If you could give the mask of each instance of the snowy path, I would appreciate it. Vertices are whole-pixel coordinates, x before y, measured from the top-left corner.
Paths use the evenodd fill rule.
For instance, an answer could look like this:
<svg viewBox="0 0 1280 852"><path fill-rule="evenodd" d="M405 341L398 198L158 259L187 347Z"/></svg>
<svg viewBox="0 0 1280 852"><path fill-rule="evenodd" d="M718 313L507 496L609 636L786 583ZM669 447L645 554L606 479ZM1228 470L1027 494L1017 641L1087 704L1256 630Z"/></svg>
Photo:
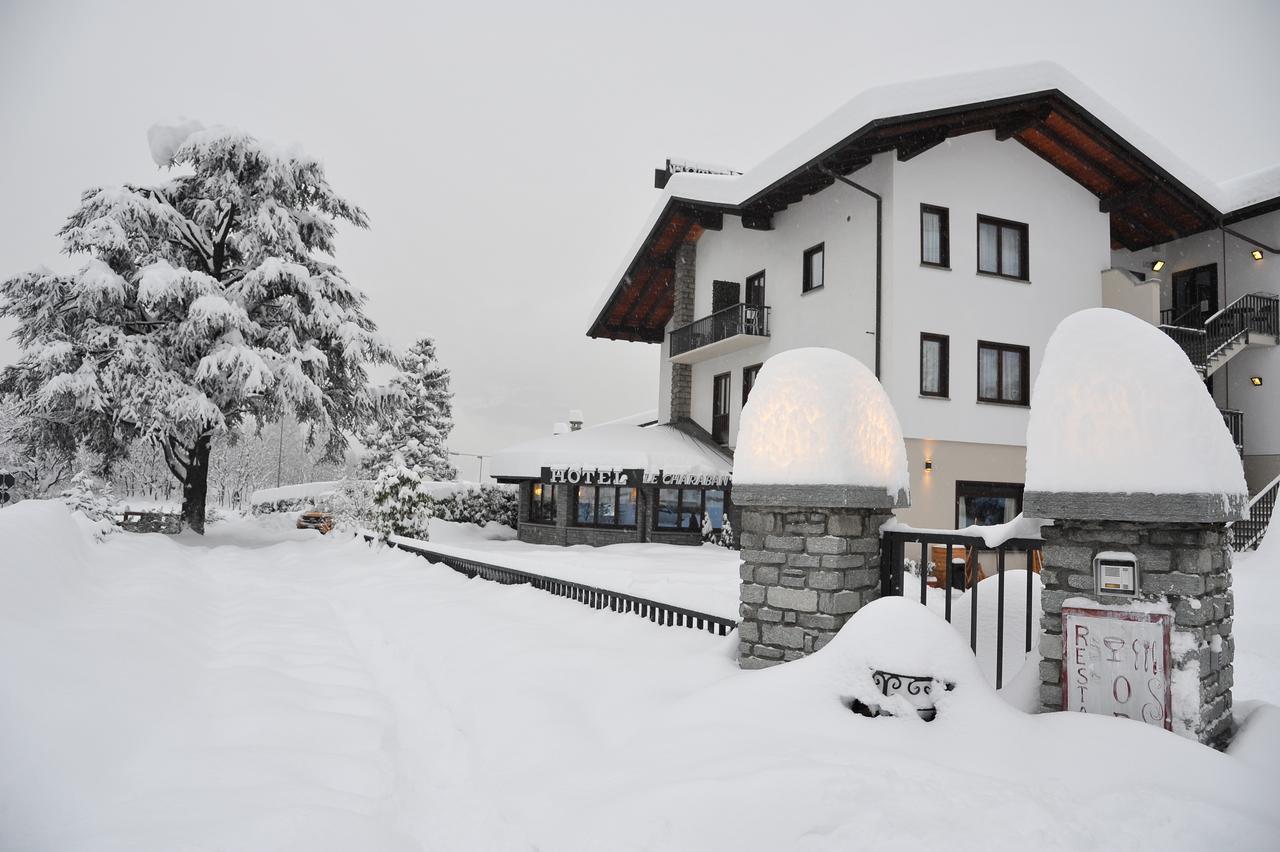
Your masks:
<svg viewBox="0 0 1280 852"><path fill-rule="evenodd" d="M740 675L731 660L735 640L624 619L526 589L470 580L415 557L348 542L246 526L217 528L205 542L136 535L89 542L64 513L25 504L0 512L0 540L13 556L0 567L0 850L494 850L915 848L928 842L959 849L1096 848L1200 848L1208 841L1206 813L1237 850L1266 848L1280 822L1268 807L1276 779L1159 731L1098 719L1024 717L980 693L932 725L857 718L823 695L811 665ZM1127 760L1087 786L1082 768L1123 751Z"/></svg>

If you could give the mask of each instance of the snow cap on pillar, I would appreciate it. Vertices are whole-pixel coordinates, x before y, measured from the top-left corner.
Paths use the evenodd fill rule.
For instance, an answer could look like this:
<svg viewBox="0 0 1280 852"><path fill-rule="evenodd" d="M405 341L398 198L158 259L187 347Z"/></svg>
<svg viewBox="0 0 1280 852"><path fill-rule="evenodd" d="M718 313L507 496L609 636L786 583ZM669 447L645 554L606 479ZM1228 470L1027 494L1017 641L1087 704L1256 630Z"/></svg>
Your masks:
<svg viewBox="0 0 1280 852"><path fill-rule="evenodd" d="M1027 436L1025 514L1062 519L1205 523L1237 520L1248 497L1241 459L1223 417L1185 353L1170 337L1141 319L1115 309L1095 308L1078 312L1062 320L1048 341L1033 393Z"/></svg>
<svg viewBox="0 0 1280 852"><path fill-rule="evenodd" d="M734 460L734 501L741 504L775 503L780 496L786 504L891 508L909 505L909 479L906 450L896 412L878 379L862 362L845 353L825 348L800 348L777 354L764 363L743 409Z"/></svg>

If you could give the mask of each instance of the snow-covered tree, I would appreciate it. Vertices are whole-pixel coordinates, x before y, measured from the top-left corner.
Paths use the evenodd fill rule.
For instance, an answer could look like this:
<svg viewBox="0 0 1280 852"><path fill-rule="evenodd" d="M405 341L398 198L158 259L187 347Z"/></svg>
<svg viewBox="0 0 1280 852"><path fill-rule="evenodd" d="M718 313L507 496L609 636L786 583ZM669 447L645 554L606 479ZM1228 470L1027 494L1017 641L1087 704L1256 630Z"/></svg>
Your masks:
<svg viewBox="0 0 1280 852"><path fill-rule="evenodd" d="M394 456L399 455L404 465L436 481L449 481L456 478L456 469L448 462L447 439L452 427L452 394L449 388L450 372L437 363L434 344L429 337L418 341L398 360L401 371L391 380L383 417L368 427L361 438L369 450L361 465L368 474L377 474L390 464Z"/></svg>
<svg viewBox="0 0 1280 852"><path fill-rule="evenodd" d="M363 311L365 297L331 261L338 221L366 228L366 214L331 190L319 162L297 151L278 148L239 131L188 124L154 127L149 134L156 163L178 167L177 175L153 187L130 185L88 189L60 233L66 253L87 258L72 275L36 270L0 283L0 315L15 318L23 358L0 374L0 391L18 395L36 442L67 451L80 445L113 466L139 440L154 444L183 488L183 516L188 527L203 532L211 446L215 437L248 420L274 420L286 413L313 425L312 435L331 456L338 457L371 410L365 364L391 358Z"/></svg>
<svg viewBox="0 0 1280 852"><path fill-rule="evenodd" d="M425 485L426 480L421 471L408 467L398 454L394 454L391 461L379 474L373 488L372 526L375 531L381 534L384 539L396 535L426 540L429 534L428 526L432 513L432 499Z"/></svg>
<svg viewBox="0 0 1280 852"><path fill-rule="evenodd" d="M0 397L0 470L7 471L15 477L16 487L11 496L16 499L23 497L40 498L56 492L68 482L75 470L76 460L73 454L42 445L37 441L31 440L33 431L26 419L17 413L19 404L16 398L7 399Z"/></svg>

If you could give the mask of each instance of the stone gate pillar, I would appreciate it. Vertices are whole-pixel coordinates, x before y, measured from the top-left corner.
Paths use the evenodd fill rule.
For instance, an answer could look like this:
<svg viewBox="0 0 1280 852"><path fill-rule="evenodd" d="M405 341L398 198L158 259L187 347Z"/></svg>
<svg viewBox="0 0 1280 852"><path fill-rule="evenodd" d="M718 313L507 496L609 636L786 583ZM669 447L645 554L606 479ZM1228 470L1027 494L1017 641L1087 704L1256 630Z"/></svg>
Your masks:
<svg viewBox="0 0 1280 852"><path fill-rule="evenodd" d="M1240 456L1204 381L1180 347L1158 329L1121 311L1089 308L1064 319L1048 341L1034 389L1027 433L1027 471L1023 513L1055 522L1043 528L1041 709L1078 711L1135 719L1220 748L1231 737L1232 627L1231 559L1225 525L1239 518L1248 496Z"/></svg>
<svg viewBox="0 0 1280 852"><path fill-rule="evenodd" d="M761 668L804 657L828 643L856 610L880 596L880 526L891 518L894 502L883 488L824 485L738 485L734 486L734 499L742 511L739 661L742 668Z"/></svg>

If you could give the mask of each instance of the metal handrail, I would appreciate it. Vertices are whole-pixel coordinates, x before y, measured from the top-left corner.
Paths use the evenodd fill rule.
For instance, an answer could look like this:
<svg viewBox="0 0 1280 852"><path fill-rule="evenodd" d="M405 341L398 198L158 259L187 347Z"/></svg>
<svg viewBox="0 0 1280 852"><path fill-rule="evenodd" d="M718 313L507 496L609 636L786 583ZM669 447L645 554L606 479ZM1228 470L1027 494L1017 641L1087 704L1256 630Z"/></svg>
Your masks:
<svg viewBox="0 0 1280 852"><path fill-rule="evenodd" d="M669 332L669 356L674 357L739 334L746 334L765 337L769 337L769 306L738 303Z"/></svg>
<svg viewBox="0 0 1280 852"><path fill-rule="evenodd" d="M1180 345L1198 370L1205 373L1216 358L1242 338L1254 333L1280 337L1280 295L1260 292L1244 295L1206 319L1202 329L1176 325L1177 321L1161 324L1160 328Z"/></svg>
<svg viewBox="0 0 1280 852"><path fill-rule="evenodd" d="M703 630L722 637L738 627L738 621L623 593L442 553L423 546L402 541L387 541L390 546L422 557L433 563L440 563L471 578L476 577L506 585L529 585L553 595L571 599L596 609L608 609L615 612L633 614L663 626L674 626ZM362 537L369 542L377 540L376 536L363 532Z"/></svg>
<svg viewBox="0 0 1280 852"><path fill-rule="evenodd" d="M1240 552L1251 549L1256 546L1267 531L1280 491L1280 477L1279 475L1252 497L1245 507L1245 517L1226 526L1231 536L1233 550Z"/></svg>

